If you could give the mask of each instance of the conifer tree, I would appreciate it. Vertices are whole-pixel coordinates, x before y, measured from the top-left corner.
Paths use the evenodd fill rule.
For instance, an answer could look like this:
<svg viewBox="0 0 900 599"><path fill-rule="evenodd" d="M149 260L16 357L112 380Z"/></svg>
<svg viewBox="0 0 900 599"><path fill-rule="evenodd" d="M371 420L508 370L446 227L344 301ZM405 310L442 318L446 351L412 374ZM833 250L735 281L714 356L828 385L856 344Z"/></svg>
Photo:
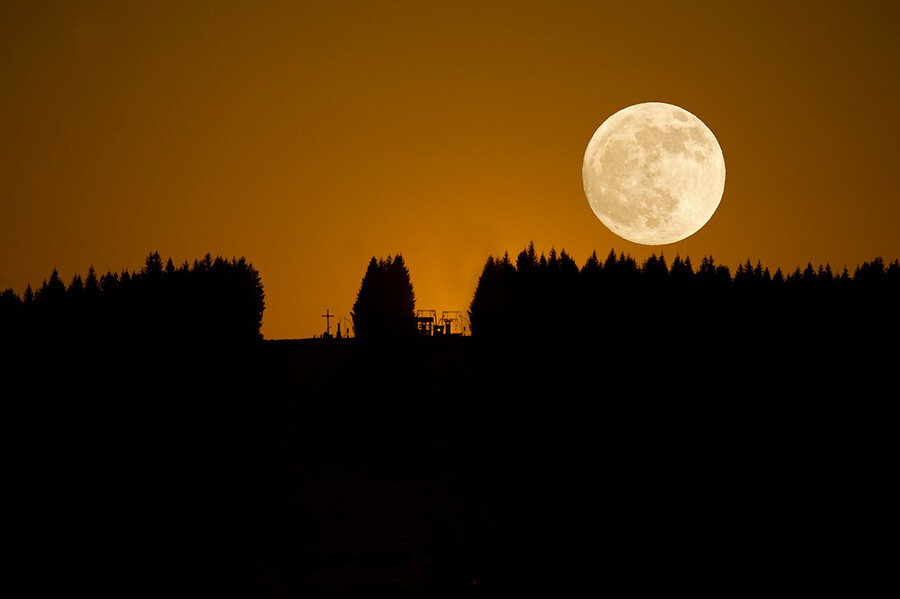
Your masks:
<svg viewBox="0 0 900 599"><path fill-rule="evenodd" d="M389 255L387 259L377 260L373 257L369 263L351 312L354 329L357 337L375 339L393 339L409 337L415 334L416 327L415 316L415 296L409 273L402 255L398 254L393 258Z"/></svg>
<svg viewBox="0 0 900 599"><path fill-rule="evenodd" d="M100 283L93 265L91 265L88 272L87 276L84 281L85 294L88 301L95 301L100 295Z"/></svg>
<svg viewBox="0 0 900 599"><path fill-rule="evenodd" d="M36 295L39 304L49 307L56 307L61 306L65 299L66 286L59 277L58 269L54 268L49 280L44 280Z"/></svg>

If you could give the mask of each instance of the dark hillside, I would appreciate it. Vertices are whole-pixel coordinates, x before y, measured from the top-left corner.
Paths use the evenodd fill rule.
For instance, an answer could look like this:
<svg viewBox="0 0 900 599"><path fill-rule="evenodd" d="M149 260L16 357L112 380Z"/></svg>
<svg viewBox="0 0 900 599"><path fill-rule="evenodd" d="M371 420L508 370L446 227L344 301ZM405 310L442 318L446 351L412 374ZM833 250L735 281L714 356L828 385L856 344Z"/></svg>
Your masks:
<svg viewBox="0 0 900 599"><path fill-rule="evenodd" d="M28 301L4 293L4 395L9 461L7 476L11 583L37 580L48 595L88 588L92 596L288 597L331 596L574 596L584 588L714 590L861 589L888 568L883 544L891 498L898 328L896 263L859 268L852 280L812 269L783 278L744 266L735 277L706 259L696 273L684 262L649 261L642 267L613 254L602 266L596 258L579 271L564 253L546 260L525 251L517 264L489 259L472 304L472 337L379 337L337 340L261 341L258 334L263 288L246 262L207 261L164 270L155 255L140 276L106 277L109 294L99 329L88 326L98 317L75 283L60 296L57 276ZM234 298L235 302L186 302L174 292L193 280L219 287L202 298ZM147 313L146 290L167 309ZM198 325L184 335L183 317Z"/></svg>
<svg viewBox="0 0 900 599"><path fill-rule="evenodd" d="M317 588L352 591L354 584L418 596L419 592L501 595L525 588L567 593L599 578L613 587L637 578L652 586L765 588L783 578L805 588L813 580L856 584L855 576L885 559L869 546L885 512L882 495L886 437L872 415L884 415L886 406L861 387L859 396L836 393L832 385L803 381L804 394L795 394L791 377L767 376L765 382L741 383L744 364L736 362L733 370L709 371L691 355L670 354L666 366L586 345L505 344L462 338L385 346L354 343L268 344L266 350L276 404L267 454L268 495L261 495L258 528L273 584L295 590Z"/></svg>
<svg viewBox="0 0 900 599"><path fill-rule="evenodd" d="M618 344L517 339L511 343L459 337L367 344L356 340L257 343L251 346L156 353L145 347L46 361L53 378L33 371L28 383L41 387L37 402L20 395L8 410L14 461L9 479L14 518L9 537L23 550L9 563L48 588L102 587L98 593L260 597L353 596L506 596L527 589L566 596L585 585L699 588L769 588L774 582L807 589L812 581L859 586L859 577L883 567L885 556L874 546L886 518L890 397L879 391L885 377L860 371L853 386L832 385L842 377L805 371L759 372L730 358L732 347L718 347L709 363L691 352L628 353Z"/></svg>

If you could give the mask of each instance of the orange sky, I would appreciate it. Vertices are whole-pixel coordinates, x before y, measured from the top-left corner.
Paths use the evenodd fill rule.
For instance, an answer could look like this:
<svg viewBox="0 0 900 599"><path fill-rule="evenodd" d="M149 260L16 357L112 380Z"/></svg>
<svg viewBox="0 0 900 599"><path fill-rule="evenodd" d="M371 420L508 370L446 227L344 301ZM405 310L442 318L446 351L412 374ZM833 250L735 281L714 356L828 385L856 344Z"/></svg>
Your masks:
<svg viewBox="0 0 900 599"><path fill-rule="evenodd" d="M566 249L581 266L594 249L604 257L612 247L641 260L652 252L701 258L706 254L733 268L747 259L787 270L811 262L851 268L875 257L900 258L900 169L897 164L900 129L900 5L892 2L489 2L118 1L66 3L11 0L0 4L0 289L38 287L55 267L66 281L89 270L139 270L151 250L178 263L205 255L246 256L260 272L266 291L265 338L299 338L322 334L325 309L347 318L369 259L401 252L409 267L419 309L466 311L487 255L517 252L533 239L539 251ZM716 135L726 157L727 177L723 202L706 227L682 242L657 248L632 244L613 235L593 215L582 192L581 163L588 140L604 119L623 107L648 100L676 104L699 116Z"/></svg>

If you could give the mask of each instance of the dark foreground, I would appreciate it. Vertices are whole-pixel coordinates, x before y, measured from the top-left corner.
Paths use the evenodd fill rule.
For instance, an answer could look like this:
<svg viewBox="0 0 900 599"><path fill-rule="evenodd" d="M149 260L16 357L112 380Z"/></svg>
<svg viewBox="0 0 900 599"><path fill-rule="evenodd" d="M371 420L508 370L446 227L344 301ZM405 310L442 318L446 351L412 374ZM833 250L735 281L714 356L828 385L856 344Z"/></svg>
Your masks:
<svg viewBox="0 0 900 599"><path fill-rule="evenodd" d="M814 343L723 344L718 337L687 340L587 340L481 343L465 338L382 344L269 341L250 348L147 348L63 349L19 354L10 364L5 387L7 584L35 595L242 597L437 597L572 596L585 591L639 594L662 590L705 594L848 589L857 593L887 576L892 536L896 375L891 349Z"/></svg>

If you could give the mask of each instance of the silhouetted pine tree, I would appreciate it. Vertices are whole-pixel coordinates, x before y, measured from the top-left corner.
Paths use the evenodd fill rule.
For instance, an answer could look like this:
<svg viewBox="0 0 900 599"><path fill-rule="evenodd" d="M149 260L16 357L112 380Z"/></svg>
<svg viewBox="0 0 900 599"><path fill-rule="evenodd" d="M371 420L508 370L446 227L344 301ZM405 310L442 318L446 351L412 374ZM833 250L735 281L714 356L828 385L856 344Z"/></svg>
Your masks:
<svg viewBox="0 0 900 599"><path fill-rule="evenodd" d="M392 261L388 256L387 266L388 282L390 294L394 299L390 302L391 312L390 320L394 323L397 333L402 336L411 336L416 332L415 317L415 295L408 269L401 254L397 254Z"/></svg>
<svg viewBox="0 0 900 599"><path fill-rule="evenodd" d="M84 282L80 275L76 274L66 290L67 301L79 303L83 300L85 291Z"/></svg>
<svg viewBox="0 0 900 599"><path fill-rule="evenodd" d="M602 265L599 260L596 251L594 251L585 263L580 272L583 278L586 277L590 277L598 275L602 270Z"/></svg>
<svg viewBox="0 0 900 599"><path fill-rule="evenodd" d="M532 240L527 247L518 254L516 262L516 271L518 274L526 276L537 269L539 261L535 250L534 243Z"/></svg>
<svg viewBox="0 0 900 599"><path fill-rule="evenodd" d="M360 286L351 314L355 333L357 337L364 338L378 334L375 322L380 309L378 303L380 299L378 289L383 285L380 279L382 275L378 261L373 255L368 265Z"/></svg>
<svg viewBox="0 0 900 599"><path fill-rule="evenodd" d="M694 274L692 265L689 257L683 260L677 253L670 270L670 277L674 284L681 286L689 284Z"/></svg>
<svg viewBox="0 0 900 599"><path fill-rule="evenodd" d="M669 272L664 256L660 255L658 258L655 254L651 254L646 260L642 266L642 280L654 286L659 286L664 285L668 278Z"/></svg>
<svg viewBox="0 0 900 599"><path fill-rule="evenodd" d="M534 287L530 293L531 302L528 308L527 317L531 319L533 334L558 338L574 330L576 320L576 298L579 269L564 248L557 253L552 247L547 257L541 256L536 276L532 283Z"/></svg>
<svg viewBox="0 0 900 599"><path fill-rule="evenodd" d="M89 301L93 302L99 299L100 295L100 283L93 265L91 265L88 271L87 277L85 279L84 284L86 297Z"/></svg>
<svg viewBox="0 0 900 599"><path fill-rule="evenodd" d="M22 300L18 296L12 288L7 288L0 295L0 304L3 310L17 310L21 308L23 304Z"/></svg>
<svg viewBox="0 0 900 599"><path fill-rule="evenodd" d="M174 274L176 270L173 262L171 257L167 260L164 271L167 277L171 278Z"/></svg>
<svg viewBox="0 0 900 599"><path fill-rule="evenodd" d="M361 339L399 339L413 336L416 330L415 313L415 296L409 273L401 254L378 261L373 257L369 263L351 312L355 335Z"/></svg>
<svg viewBox="0 0 900 599"><path fill-rule="evenodd" d="M49 280L44 280L41 287L38 290L35 296L36 301L44 308L51 309L61 308L65 300L66 287L62 281L56 268L54 268L50 276Z"/></svg>
<svg viewBox="0 0 900 599"><path fill-rule="evenodd" d="M479 278L468 312L472 334L481 336L485 338L494 338L508 333L510 325L512 295L514 291L512 285L514 276L516 271L509 258L508 252L500 259L489 256Z"/></svg>
<svg viewBox="0 0 900 599"><path fill-rule="evenodd" d="M148 255L141 276L148 281L157 282L162 278L163 270L163 266L161 258L157 250Z"/></svg>

